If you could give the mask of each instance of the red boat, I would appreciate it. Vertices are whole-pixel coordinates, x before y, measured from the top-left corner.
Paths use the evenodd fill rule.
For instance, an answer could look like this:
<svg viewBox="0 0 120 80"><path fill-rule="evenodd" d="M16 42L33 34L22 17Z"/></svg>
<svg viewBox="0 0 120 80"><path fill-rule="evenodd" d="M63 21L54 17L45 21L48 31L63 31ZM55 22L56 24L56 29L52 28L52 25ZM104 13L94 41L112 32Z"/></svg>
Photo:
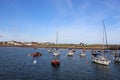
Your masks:
<svg viewBox="0 0 120 80"><path fill-rule="evenodd" d="M27 56L37 57L41 56L41 53L40 52L36 52L32 54L30 54Z"/></svg>
<svg viewBox="0 0 120 80"><path fill-rule="evenodd" d="M51 61L51 64L54 66L59 66L60 65L60 61L56 59L55 59Z"/></svg>

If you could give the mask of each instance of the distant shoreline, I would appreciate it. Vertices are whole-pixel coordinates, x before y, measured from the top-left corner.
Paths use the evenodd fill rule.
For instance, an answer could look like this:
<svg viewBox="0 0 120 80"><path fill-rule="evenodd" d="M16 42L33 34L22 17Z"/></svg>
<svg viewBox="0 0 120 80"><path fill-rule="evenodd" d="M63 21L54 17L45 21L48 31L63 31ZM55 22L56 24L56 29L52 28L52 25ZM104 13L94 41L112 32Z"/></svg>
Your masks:
<svg viewBox="0 0 120 80"><path fill-rule="evenodd" d="M0 47L19 47L32 48L57 48L66 49L70 48L77 49L82 49L95 50L101 50L103 46L104 45L87 45L83 46L77 45L34 45L30 46L24 45L17 46L19 45L0 45ZM108 46L104 48L111 50L116 50L118 48L120 51L120 46L116 45L118 46L108 45Z"/></svg>

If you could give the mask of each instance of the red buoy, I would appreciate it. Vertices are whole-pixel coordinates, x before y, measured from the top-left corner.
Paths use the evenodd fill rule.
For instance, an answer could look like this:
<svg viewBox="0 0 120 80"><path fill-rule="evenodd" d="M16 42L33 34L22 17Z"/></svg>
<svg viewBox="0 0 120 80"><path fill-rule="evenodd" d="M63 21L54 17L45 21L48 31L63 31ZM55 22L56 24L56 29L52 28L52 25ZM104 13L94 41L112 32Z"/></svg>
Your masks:
<svg viewBox="0 0 120 80"><path fill-rule="evenodd" d="M59 66L60 65L60 61L56 59L55 59L51 61L51 64L54 66Z"/></svg>

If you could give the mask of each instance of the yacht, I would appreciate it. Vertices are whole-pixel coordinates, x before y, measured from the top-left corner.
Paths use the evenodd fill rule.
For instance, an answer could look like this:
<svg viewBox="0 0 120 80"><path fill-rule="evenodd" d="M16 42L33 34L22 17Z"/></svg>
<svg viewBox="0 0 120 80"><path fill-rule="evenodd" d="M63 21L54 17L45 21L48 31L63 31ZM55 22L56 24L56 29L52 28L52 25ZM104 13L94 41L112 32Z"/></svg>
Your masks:
<svg viewBox="0 0 120 80"><path fill-rule="evenodd" d="M106 38L106 45L107 43L107 39L105 25L103 20L103 48L101 52L97 53L92 53L92 61L99 64L106 65L110 65L108 64L112 61L108 59L105 57L105 48L104 41Z"/></svg>

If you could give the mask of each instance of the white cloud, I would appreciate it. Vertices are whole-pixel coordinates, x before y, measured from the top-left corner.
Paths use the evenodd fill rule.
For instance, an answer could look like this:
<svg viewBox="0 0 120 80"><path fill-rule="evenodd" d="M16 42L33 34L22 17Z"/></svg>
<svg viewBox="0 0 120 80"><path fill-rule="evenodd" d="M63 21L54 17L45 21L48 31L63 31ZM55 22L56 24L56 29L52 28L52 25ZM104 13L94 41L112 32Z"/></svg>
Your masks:
<svg viewBox="0 0 120 80"><path fill-rule="evenodd" d="M0 34L0 38L3 38L5 36L1 35Z"/></svg>

